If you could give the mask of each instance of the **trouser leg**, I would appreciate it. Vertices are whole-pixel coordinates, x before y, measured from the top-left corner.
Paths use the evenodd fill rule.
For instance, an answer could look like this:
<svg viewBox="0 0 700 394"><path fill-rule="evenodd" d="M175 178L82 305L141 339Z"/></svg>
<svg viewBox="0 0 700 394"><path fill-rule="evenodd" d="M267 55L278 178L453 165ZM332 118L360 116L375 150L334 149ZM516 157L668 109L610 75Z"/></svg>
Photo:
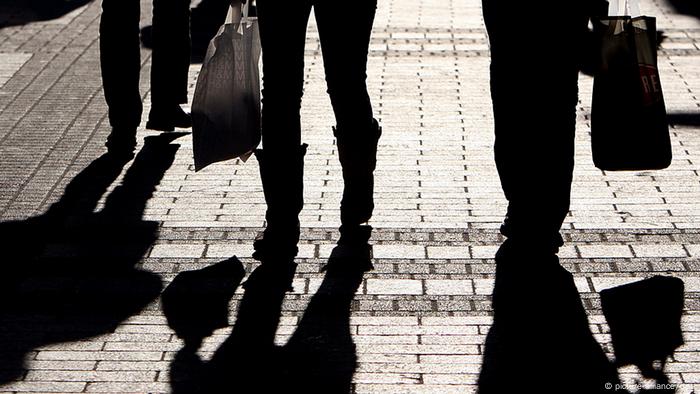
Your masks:
<svg viewBox="0 0 700 394"><path fill-rule="evenodd" d="M337 127L333 129L337 140L338 152L343 174L344 188L341 204L341 223L345 226L355 226L367 221L371 216L374 208L373 197L373 172L376 166L376 156L378 140L382 130L373 118L371 103L367 89L366 74L369 43L377 4L375 0L362 0L345 7L325 2L316 2L314 7L322 49L328 91L334 111Z"/></svg>
<svg viewBox="0 0 700 394"><path fill-rule="evenodd" d="M140 123L142 110L141 95L139 91L140 61L140 42L139 35L140 5L138 0L103 0L100 27L100 65L105 97L109 110L109 121L113 129L135 130Z"/></svg>
<svg viewBox="0 0 700 394"><path fill-rule="evenodd" d="M154 107L160 106L168 108L187 102L188 75L190 59L190 0L153 0L153 30L152 34L153 44L151 76L151 99Z"/></svg>

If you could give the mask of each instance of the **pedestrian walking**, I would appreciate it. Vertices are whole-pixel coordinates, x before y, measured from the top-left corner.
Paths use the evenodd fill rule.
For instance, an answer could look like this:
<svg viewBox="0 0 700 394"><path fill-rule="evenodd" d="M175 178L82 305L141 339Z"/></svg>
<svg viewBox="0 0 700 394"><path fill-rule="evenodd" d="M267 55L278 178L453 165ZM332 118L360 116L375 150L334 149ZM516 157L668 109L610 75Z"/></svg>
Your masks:
<svg viewBox="0 0 700 394"><path fill-rule="evenodd" d="M336 121L333 131L336 138L344 182L344 189L341 204L341 238L348 237L373 215L373 171L376 165L376 152L381 129L373 117L372 108L366 85L366 71L369 42L377 4L375 0L362 0L351 4L310 0L295 2L257 0L257 7L262 49L263 72L262 109L262 135L263 149L256 151L267 206L266 217L267 225L261 239L255 242L254 257L266 264L293 265L300 233L298 216L303 207L303 161L307 146L301 142L300 108L304 83L304 54L307 24L313 7L318 28L324 63L327 86Z"/></svg>
<svg viewBox="0 0 700 394"><path fill-rule="evenodd" d="M559 230L569 210L571 184L574 165L574 137L578 96L577 82L579 69L590 46L586 43L590 38L588 22L590 16L604 14L606 9L605 1L576 0L565 2L550 1L536 2L507 2L496 0L483 0L483 15L489 38L491 55L490 80L495 129L495 159L503 191L508 202L507 213L500 232L507 238L500 256L505 257L506 250L517 250L520 258L526 256L554 256L563 242Z"/></svg>
<svg viewBox="0 0 700 394"><path fill-rule="evenodd" d="M139 36L140 4L138 0L103 0L100 24L100 63L105 99L108 106L108 117L112 129L107 141L106 145L110 153L127 154L132 154L136 144L136 130L141 121L142 109L141 95L139 90L140 60L140 43Z"/></svg>
<svg viewBox="0 0 700 394"><path fill-rule="evenodd" d="M188 95L188 76L191 50L190 27L190 0L153 0L152 49L151 87L151 107L146 127L153 130L166 131L172 131L176 128L191 128L191 117L179 105L187 103Z"/></svg>
<svg viewBox="0 0 700 394"><path fill-rule="evenodd" d="M132 154L136 144L136 130L140 123L143 109L139 85L141 65L140 52L140 2L136 0L103 0L100 24L100 64L105 97L109 110L109 119L112 130L108 138L106 145L110 152L120 154ZM152 74L151 75L152 95L152 109L149 115L148 128L164 131L171 131L176 127L191 127L190 116L181 109L179 104L187 102L187 77L189 65L189 0L168 1L166 5L162 0L154 0L154 27L153 37L154 43Z"/></svg>
<svg viewBox="0 0 700 394"><path fill-rule="evenodd" d="M574 138L578 97L578 73L583 64L589 64L591 34L587 28L590 16L604 14L607 8L604 1L573 0L566 2L550 0L535 2L482 0L483 14L489 40L491 56L490 81L495 131L495 160L502 188L508 203L507 213L500 230L506 238L496 255L496 277L492 300L494 322L488 333L484 349L484 358L478 384L480 394L518 392L528 385L537 392L560 392L565 385L570 393L604 393L606 385L618 382L615 370L590 332L584 307L570 273L559 265L557 252L564 242L559 232L569 209L574 163Z"/></svg>

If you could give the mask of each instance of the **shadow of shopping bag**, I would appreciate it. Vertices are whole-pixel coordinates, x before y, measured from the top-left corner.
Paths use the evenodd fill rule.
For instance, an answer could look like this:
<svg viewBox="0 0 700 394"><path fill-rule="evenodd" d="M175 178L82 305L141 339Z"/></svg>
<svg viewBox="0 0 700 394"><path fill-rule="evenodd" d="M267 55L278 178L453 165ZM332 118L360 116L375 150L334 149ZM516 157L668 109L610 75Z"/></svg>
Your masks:
<svg viewBox="0 0 700 394"><path fill-rule="evenodd" d="M600 295L603 312L609 325L617 366L637 365L645 376L654 377L662 372L663 365L668 357L672 355L676 349L684 343L681 326L681 319L684 302L684 282L677 277L656 276L640 281L601 291ZM661 365L661 371L654 367L655 363Z"/></svg>
<svg viewBox="0 0 700 394"><path fill-rule="evenodd" d="M261 52L259 31L256 18L247 16L248 3L242 8L233 6L229 8L229 14L225 23L210 43L196 85L192 106L193 144L195 172L212 163L239 157L245 162L259 143L261 138L261 114L259 63Z"/></svg>
<svg viewBox="0 0 700 394"><path fill-rule="evenodd" d="M235 256L228 259L198 270L180 272L163 292L161 298L162 308L169 326L174 330L177 336L187 341L194 340L200 340L212 334L214 330L228 326L229 308L229 303L246 272L242 264Z"/></svg>
<svg viewBox="0 0 700 394"><path fill-rule="evenodd" d="M601 59L600 67L594 78L591 124L592 154L595 166L603 170L646 170L667 168L671 162L671 146L664 102L657 65L655 17L612 16L594 19L593 25L601 46Z"/></svg>

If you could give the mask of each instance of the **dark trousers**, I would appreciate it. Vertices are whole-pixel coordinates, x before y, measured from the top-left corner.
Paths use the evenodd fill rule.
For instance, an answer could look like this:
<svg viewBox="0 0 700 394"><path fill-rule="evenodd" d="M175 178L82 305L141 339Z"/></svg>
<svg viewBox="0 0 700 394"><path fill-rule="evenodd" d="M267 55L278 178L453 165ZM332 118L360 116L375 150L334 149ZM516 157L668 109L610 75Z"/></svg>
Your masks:
<svg viewBox="0 0 700 394"><path fill-rule="evenodd" d="M152 36L153 44L151 78L151 99L154 107L163 106L169 108L187 102L188 73L189 69L191 48L190 33L190 0L153 0L153 25Z"/></svg>
<svg viewBox="0 0 700 394"><path fill-rule="evenodd" d="M139 0L103 0L100 27L100 63L105 97L109 110L109 119L111 126L115 129L136 129L140 123L142 111L141 95L139 90L140 62L140 41L139 37L140 7Z"/></svg>
<svg viewBox="0 0 700 394"><path fill-rule="evenodd" d="M578 93L577 82L580 44L583 34L586 30L587 16L584 11L571 4L563 6L552 1L534 2L516 2L493 0L483 0L484 17L491 46L491 90L495 128L495 159L502 187L508 203L507 217L501 229L502 233L514 241L522 241L532 248L554 250L562 244L559 230L569 210L572 176L574 165L574 139ZM554 45L558 40L564 41L564 45Z"/></svg>
<svg viewBox="0 0 700 394"><path fill-rule="evenodd" d="M111 126L116 129L135 129L140 123L142 112L141 94L139 90L140 64L140 0L103 0L100 28L100 61L105 98L109 108L109 118ZM153 54L151 80L152 90L152 100L154 105L183 103L187 101L187 89L190 52L189 40L189 0L154 0L153 33Z"/></svg>
<svg viewBox="0 0 700 394"><path fill-rule="evenodd" d="M291 1L257 0L257 7L262 47L263 75L262 139L264 148L276 151L284 150L291 146L299 146L301 142L300 108L304 84L304 51L308 19L313 6L320 37L327 85L338 127L360 131L370 131L372 123L372 109L366 85L366 67L369 41L376 8L376 0L363 0L350 3L339 3L332 1L313 1L309 0Z"/></svg>

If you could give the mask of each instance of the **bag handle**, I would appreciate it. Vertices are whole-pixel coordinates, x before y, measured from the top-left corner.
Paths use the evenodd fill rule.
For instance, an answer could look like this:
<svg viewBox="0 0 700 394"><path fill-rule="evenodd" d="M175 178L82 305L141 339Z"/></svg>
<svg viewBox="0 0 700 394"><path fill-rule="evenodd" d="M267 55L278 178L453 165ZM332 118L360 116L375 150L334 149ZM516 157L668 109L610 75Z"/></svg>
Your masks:
<svg viewBox="0 0 700 394"><path fill-rule="evenodd" d="M248 27L250 26L249 11L250 4L252 0L248 0L244 2L241 0L231 0L230 6L228 12L225 23L230 24L238 25L238 33L242 35L242 27L244 23Z"/></svg>
<svg viewBox="0 0 700 394"><path fill-rule="evenodd" d="M641 15L640 0L609 0L608 16L627 16L636 17Z"/></svg>

